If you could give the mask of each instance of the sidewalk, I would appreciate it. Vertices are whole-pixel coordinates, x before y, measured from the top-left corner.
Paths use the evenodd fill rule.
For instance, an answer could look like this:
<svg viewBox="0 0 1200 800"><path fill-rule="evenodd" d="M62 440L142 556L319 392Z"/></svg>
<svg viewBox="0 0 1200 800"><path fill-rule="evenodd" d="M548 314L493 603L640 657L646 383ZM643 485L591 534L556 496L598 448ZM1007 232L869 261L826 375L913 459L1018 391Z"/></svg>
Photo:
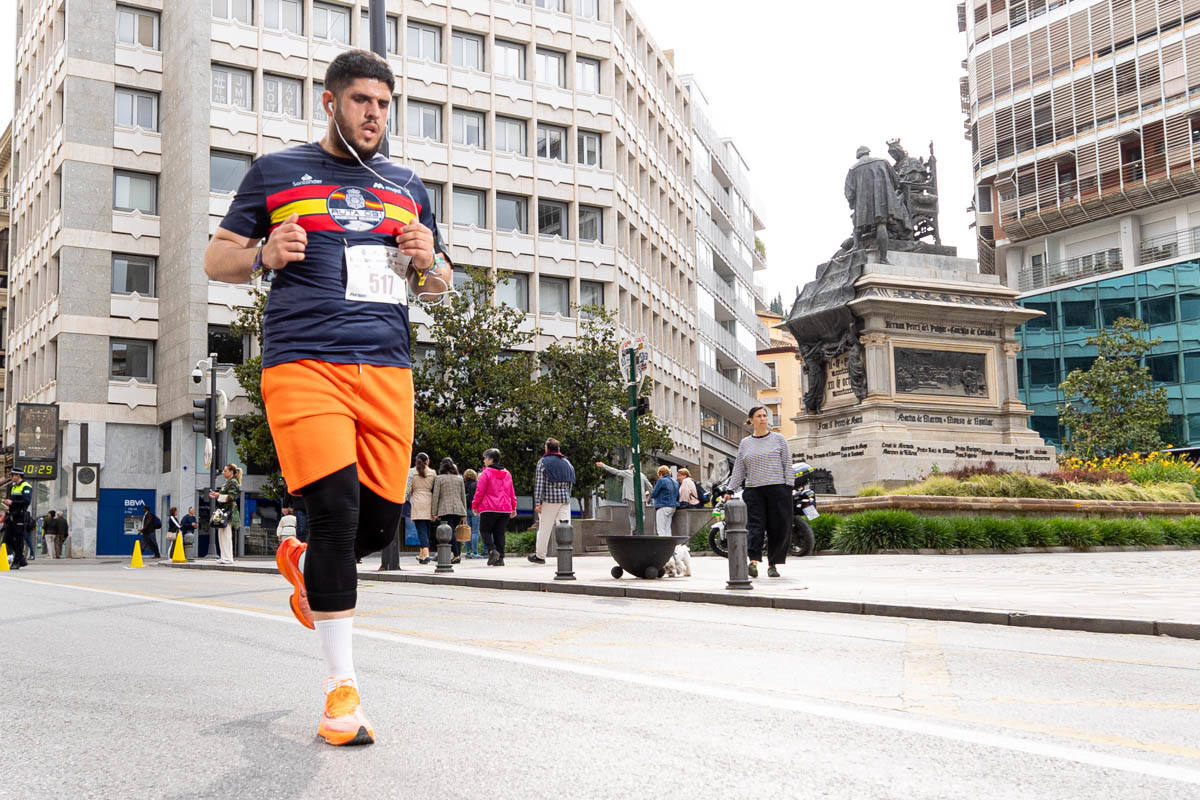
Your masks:
<svg viewBox="0 0 1200 800"><path fill-rule="evenodd" d="M575 581L555 581L555 561L536 566L521 556L509 556L505 567L487 567L484 559L462 561L449 574L435 574L433 565L421 566L403 555L399 572L377 572L378 558L367 558L360 568L360 579L694 602L1024 626L1098 632L1172 636L1200 639L1200 550L998 555L911 555L819 556L788 560L779 579L765 578L765 564L751 591L731 591L724 588L729 574L725 558L693 556L692 576L654 580L613 579L609 572L614 563L607 555L575 557ZM275 573L274 560L246 559L229 568L208 560L170 567Z"/></svg>

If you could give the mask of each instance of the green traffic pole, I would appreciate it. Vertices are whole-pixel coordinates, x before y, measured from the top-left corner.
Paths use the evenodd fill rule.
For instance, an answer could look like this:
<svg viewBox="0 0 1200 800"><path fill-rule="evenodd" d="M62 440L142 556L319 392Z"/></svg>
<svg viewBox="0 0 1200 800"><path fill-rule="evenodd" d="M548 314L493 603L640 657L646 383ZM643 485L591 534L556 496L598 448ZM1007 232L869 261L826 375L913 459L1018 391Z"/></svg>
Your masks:
<svg viewBox="0 0 1200 800"><path fill-rule="evenodd" d="M632 450L634 499L636 514L636 527L638 535L644 535L644 516L641 483L640 445L637 418L637 407L636 350L632 348L626 350L629 356L629 406L628 410Z"/></svg>

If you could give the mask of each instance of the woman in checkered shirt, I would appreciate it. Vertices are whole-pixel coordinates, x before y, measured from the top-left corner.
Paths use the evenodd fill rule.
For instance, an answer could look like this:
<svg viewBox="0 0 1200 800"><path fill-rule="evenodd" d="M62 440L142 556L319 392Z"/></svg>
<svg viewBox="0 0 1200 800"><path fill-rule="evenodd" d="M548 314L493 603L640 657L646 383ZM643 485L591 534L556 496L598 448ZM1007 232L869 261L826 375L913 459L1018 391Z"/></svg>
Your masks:
<svg viewBox="0 0 1200 800"><path fill-rule="evenodd" d="M750 562L749 571L752 577L758 577L758 564L763 552L764 530L767 544L768 577L780 577L776 566L786 561L794 518L792 495L792 458L786 439L779 433L770 431L767 412L765 406L755 406L749 410L748 421L753 427L753 432L741 441L728 484L726 496L744 486L743 499L747 506L748 549Z"/></svg>

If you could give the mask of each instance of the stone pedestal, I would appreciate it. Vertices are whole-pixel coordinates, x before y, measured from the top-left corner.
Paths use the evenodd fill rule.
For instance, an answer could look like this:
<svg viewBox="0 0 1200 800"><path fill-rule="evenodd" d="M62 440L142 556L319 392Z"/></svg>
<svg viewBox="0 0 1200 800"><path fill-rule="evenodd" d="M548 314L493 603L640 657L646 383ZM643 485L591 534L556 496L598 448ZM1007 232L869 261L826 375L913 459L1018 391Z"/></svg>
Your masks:
<svg viewBox="0 0 1200 800"><path fill-rule="evenodd" d="M825 396L820 411L796 416L797 432L790 440L793 453L817 467L830 469L839 493L851 493L868 484L898 485L932 472L993 461L999 466L1038 474L1056 468L1056 453L1028 425L1029 410L1018 400L1016 358L1020 348L1015 336L1015 327L1041 314L1016 305L1017 292L1002 285L997 277L978 274L976 261L941 255L896 252L889 254L890 265L868 262L854 285L854 299L847 305L861 322L859 330L868 390L861 402L852 391L844 356L826 364Z"/></svg>

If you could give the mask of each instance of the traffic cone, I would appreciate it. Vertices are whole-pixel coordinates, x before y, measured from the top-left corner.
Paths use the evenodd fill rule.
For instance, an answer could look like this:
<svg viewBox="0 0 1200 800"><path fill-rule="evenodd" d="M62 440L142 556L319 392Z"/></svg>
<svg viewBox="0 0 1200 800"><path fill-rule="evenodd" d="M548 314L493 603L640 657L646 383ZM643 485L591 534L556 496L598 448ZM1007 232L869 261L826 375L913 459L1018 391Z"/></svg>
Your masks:
<svg viewBox="0 0 1200 800"><path fill-rule="evenodd" d="M174 563L186 563L186 559L183 546L183 536L182 531L176 534L174 546L172 550L171 561Z"/></svg>
<svg viewBox="0 0 1200 800"><path fill-rule="evenodd" d="M131 563L130 563L129 568L140 568L144 567L140 546L140 541L135 541L135 546L132 553Z"/></svg>
<svg viewBox="0 0 1200 800"><path fill-rule="evenodd" d="M0 542L0 571L9 571L10 569L7 551L5 543Z"/></svg>

